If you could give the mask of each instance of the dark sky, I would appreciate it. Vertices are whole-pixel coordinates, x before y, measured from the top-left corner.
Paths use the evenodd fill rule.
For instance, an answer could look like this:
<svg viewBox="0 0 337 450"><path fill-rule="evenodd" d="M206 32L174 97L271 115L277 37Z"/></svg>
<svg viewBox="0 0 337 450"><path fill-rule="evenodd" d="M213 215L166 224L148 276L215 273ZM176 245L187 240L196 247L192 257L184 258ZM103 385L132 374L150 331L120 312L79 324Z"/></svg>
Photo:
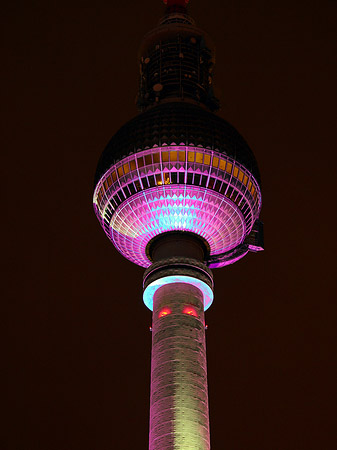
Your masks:
<svg viewBox="0 0 337 450"><path fill-rule="evenodd" d="M109 138L137 112L134 103L137 87L138 66L136 56L142 36L155 26L163 11L160 0L129 1L101 0L26 1L12 0L2 10L5 37L2 58L8 62L1 78L4 94L2 126L4 216L10 225L3 235L3 248L9 250L4 262L6 302L9 306L9 399L7 435L1 448L12 450L146 450L148 445L151 315L142 302L142 269L121 258L100 228L92 208L93 179L97 161ZM190 10L200 26L212 36L217 48L216 82L222 106L220 114L240 131L256 154L262 176L263 202L262 216L265 226L265 252L248 256L231 267L215 270L215 301L206 316L212 450L334 450L335 376L333 372L336 342L335 272L336 186L334 127L336 92L335 42L336 2L327 0L244 1L192 0Z"/></svg>

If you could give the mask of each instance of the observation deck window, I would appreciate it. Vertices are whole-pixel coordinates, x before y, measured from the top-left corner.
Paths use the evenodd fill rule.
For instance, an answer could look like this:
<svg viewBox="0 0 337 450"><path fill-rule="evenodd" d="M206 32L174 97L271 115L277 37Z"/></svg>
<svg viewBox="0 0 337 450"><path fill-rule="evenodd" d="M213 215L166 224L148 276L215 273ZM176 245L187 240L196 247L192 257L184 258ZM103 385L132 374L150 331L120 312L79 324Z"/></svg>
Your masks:
<svg viewBox="0 0 337 450"><path fill-rule="evenodd" d="M121 165L117 170L118 170L118 174L119 178L123 176L123 170Z"/></svg>
<svg viewBox="0 0 337 450"><path fill-rule="evenodd" d="M145 165L151 165L152 163L152 155L150 154L146 155L145 156Z"/></svg>
<svg viewBox="0 0 337 450"><path fill-rule="evenodd" d="M171 175L171 181L173 184L177 184L177 172L172 172Z"/></svg>
<svg viewBox="0 0 337 450"><path fill-rule="evenodd" d="M113 170L112 175L113 182L116 182L117 178L117 175L115 170L114 172Z"/></svg>
<svg viewBox="0 0 337 450"><path fill-rule="evenodd" d="M216 181L215 187L214 185L214 190L218 191L219 193L220 191L221 182L218 178Z"/></svg>
<svg viewBox="0 0 337 450"><path fill-rule="evenodd" d="M166 150L165 152L162 152L162 161L164 162L168 162L169 160L169 154Z"/></svg>
<svg viewBox="0 0 337 450"><path fill-rule="evenodd" d="M241 183L243 179L243 177L244 175L242 171L240 169L238 178Z"/></svg>
<svg viewBox="0 0 337 450"><path fill-rule="evenodd" d="M211 158L209 154L205 154L204 157L204 164L206 165L210 165L210 162Z"/></svg>
<svg viewBox="0 0 337 450"><path fill-rule="evenodd" d="M197 152L196 155L196 160L194 160L198 163L202 163L203 161L203 154L199 152Z"/></svg>
<svg viewBox="0 0 337 450"><path fill-rule="evenodd" d="M171 151L170 154L170 160L173 161L177 161L177 151ZM162 152L165 153L167 152ZM164 162L164 159L163 160Z"/></svg>
<svg viewBox="0 0 337 450"><path fill-rule="evenodd" d="M131 171L136 170L136 164L134 159L130 161L130 165Z"/></svg>
<svg viewBox="0 0 337 450"><path fill-rule="evenodd" d="M219 169L225 171L226 165L226 161L224 159L220 159Z"/></svg>
<svg viewBox="0 0 337 450"><path fill-rule="evenodd" d="M234 168L233 174L235 178L236 176L237 178L239 170L238 169L235 165Z"/></svg>
<svg viewBox="0 0 337 450"><path fill-rule="evenodd" d="M156 163L160 163L160 154L158 153L154 153L153 156L153 162Z"/></svg>
<svg viewBox="0 0 337 450"><path fill-rule="evenodd" d="M199 174L195 174L194 179L194 184L196 185L200 185L200 183L201 175Z"/></svg>
<svg viewBox="0 0 337 450"><path fill-rule="evenodd" d="M194 162L195 154L193 151L188 151L188 155L187 160L190 162Z"/></svg>
<svg viewBox="0 0 337 450"><path fill-rule="evenodd" d="M232 164L228 162L226 168L226 172L230 174L232 171Z"/></svg>
<svg viewBox="0 0 337 450"><path fill-rule="evenodd" d="M130 169L129 168L129 164L127 163L123 165L124 172L125 174L129 173Z"/></svg>
<svg viewBox="0 0 337 450"><path fill-rule="evenodd" d="M217 157L213 157L212 166L215 168L217 168L219 164L219 158Z"/></svg>
<svg viewBox="0 0 337 450"><path fill-rule="evenodd" d="M209 181L208 187L209 189L213 189L215 181L215 180L214 178L210 178Z"/></svg>
<svg viewBox="0 0 337 450"><path fill-rule="evenodd" d="M137 163L139 168L144 167L144 158L142 157L138 157L137 159Z"/></svg>
<svg viewBox="0 0 337 450"><path fill-rule="evenodd" d="M155 181L154 175L152 175L148 177L149 179L150 187L155 187L156 185L156 179Z"/></svg>

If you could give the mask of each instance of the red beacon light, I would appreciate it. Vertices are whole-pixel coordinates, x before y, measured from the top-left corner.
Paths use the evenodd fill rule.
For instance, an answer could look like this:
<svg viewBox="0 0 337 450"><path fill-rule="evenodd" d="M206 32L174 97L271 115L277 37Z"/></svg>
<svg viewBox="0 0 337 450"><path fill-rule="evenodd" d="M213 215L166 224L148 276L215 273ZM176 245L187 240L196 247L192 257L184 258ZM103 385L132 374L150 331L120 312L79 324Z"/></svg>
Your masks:
<svg viewBox="0 0 337 450"><path fill-rule="evenodd" d="M167 307L165 307L161 309L158 316L159 318L163 317L172 313L171 309Z"/></svg>
<svg viewBox="0 0 337 450"><path fill-rule="evenodd" d="M196 317L198 317L198 314L196 310L191 306L187 306L183 309L183 313L189 315Z"/></svg>

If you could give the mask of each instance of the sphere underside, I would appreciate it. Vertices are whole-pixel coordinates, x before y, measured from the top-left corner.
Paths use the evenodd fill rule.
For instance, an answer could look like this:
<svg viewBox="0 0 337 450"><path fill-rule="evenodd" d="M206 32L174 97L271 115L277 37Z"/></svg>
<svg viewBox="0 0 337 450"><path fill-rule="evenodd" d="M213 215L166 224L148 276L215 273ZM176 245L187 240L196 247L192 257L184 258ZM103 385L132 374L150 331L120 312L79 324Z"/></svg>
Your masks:
<svg viewBox="0 0 337 450"><path fill-rule="evenodd" d="M94 194L94 208L106 234L123 256L140 266L148 267L151 263L146 253L146 248L151 239L163 233L173 231L188 231L200 236L209 244L211 256L219 255L233 249L241 243L250 231L258 215L261 204L261 196L258 183L249 171L232 158L208 149L175 145L148 149L125 158L109 168L97 184Z"/></svg>
<svg viewBox="0 0 337 450"><path fill-rule="evenodd" d="M229 250L237 246L242 240L245 235L245 224L243 216L237 206L221 195L201 187L177 185L175 186L162 186L144 191L133 196L118 207L112 218L110 227L111 233L110 237L116 247L126 258L143 267L148 267L150 262L146 254L146 248L151 239L165 232L178 230L196 233L205 239L209 243L211 255Z"/></svg>

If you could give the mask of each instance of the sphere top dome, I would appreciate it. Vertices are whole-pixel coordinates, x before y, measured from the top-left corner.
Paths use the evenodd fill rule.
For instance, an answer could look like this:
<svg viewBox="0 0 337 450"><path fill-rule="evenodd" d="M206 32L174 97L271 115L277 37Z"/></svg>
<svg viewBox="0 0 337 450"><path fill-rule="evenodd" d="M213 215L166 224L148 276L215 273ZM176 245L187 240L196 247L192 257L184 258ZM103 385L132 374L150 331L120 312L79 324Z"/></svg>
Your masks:
<svg viewBox="0 0 337 450"><path fill-rule="evenodd" d="M136 116L120 128L110 141L102 154L98 164L95 176L95 186L108 169L126 156L157 146L175 145L182 146L193 146L211 149L228 156L237 161L249 170L260 184L260 175L256 160L252 151L244 139L235 128L226 121L206 109L192 103L184 102L167 102L152 108Z"/></svg>

